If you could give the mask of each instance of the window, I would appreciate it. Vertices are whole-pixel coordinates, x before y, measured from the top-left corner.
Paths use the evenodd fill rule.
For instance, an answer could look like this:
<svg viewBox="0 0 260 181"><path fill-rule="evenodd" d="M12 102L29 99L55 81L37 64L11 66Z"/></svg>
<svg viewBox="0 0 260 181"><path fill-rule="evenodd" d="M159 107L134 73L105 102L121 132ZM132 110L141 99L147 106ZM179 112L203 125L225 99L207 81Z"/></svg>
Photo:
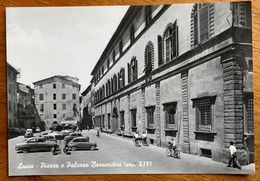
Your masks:
<svg viewBox="0 0 260 181"><path fill-rule="evenodd" d="M105 86L103 84L102 89L102 98L105 98Z"/></svg>
<svg viewBox="0 0 260 181"><path fill-rule="evenodd" d="M152 129L156 128L155 127L154 122L154 114L155 106L149 106L151 107L146 107L147 119L147 128Z"/></svg>
<svg viewBox="0 0 260 181"><path fill-rule="evenodd" d="M121 129L124 128L125 124L124 115L124 111L121 111L120 114L120 125Z"/></svg>
<svg viewBox="0 0 260 181"><path fill-rule="evenodd" d="M53 114L53 118L57 118L57 114Z"/></svg>
<svg viewBox="0 0 260 181"><path fill-rule="evenodd" d="M62 95L62 99L65 100L66 98L66 94L63 93Z"/></svg>
<svg viewBox="0 0 260 181"><path fill-rule="evenodd" d="M201 98L194 100L196 115L196 131L208 132L212 132L213 130L213 119L212 108L213 103L212 98L214 97L207 97L205 98Z"/></svg>
<svg viewBox="0 0 260 181"><path fill-rule="evenodd" d="M123 52L123 42L121 40L119 44L119 50L121 56Z"/></svg>
<svg viewBox="0 0 260 181"><path fill-rule="evenodd" d="M117 76L115 74L113 77L113 92L117 91Z"/></svg>
<svg viewBox="0 0 260 181"><path fill-rule="evenodd" d="M44 104L40 104L40 111L43 112L44 112Z"/></svg>
<svg viewBox="0 0 260 181"><path fill-rule="evenodd" d="M132 25L130 29L130 42L133 43L135 39L135 29L133 25Z"/></svg>
<svg viewBox="0 0 260 181"><path fill-rule="evenodd" d="M136 127L136 109L132 110L131 111L131 127Z"/></svg>
<svg viewBox="0 0 260 181"><path fill-rule="evenodd" d="M214 28L214 19L214 4L212 3L204 3L200 4L195 4L192 11L191 17L191 42L192 46L197 45L197 44L206 40L210 37L210 34L213 34ZM211 25L210 23L211 21Z"/></svg>
<svg viewBox="0 0 260 181"><path fill-rule="evenodd" d="M110 114L107 114L108 118L108 129L112 128L111 127L110 118Z"/></svg>
<svg viewBox="0 0 260 181"><path fill-rule="evenodd" d="M43 85L41 83L39 87L42 88L43 88Z"/></svg>
<svg viewBox="0 0 260 181"><path fill-rule="evenodd" d="M101 120L102 118L101 122L102 120L101 124L102 128L105 128L105 124L104 115L102 115Z"/></svg>
<svg viewBox="0 0 260 181"><path fill-rule="evenodd" d="M157 38L158 46L158 64L159 66L163 64L163 43L162 36L159 35Z"/></svg>
<svg viewBox="0 0 260 181"><path fill-rule="evenodd" d="M39 94L39 100L44 100L44 95L43 94Z"/></svg>
<svg viewBox="0 0 260 181"><path fill-rule="evenodd" d="M107 62L107 66L109 69L110 65L110 60L108 58Z"/></svg>
<svg viewBox="0 0 260 181"><path fill-rule="evenodd" d="M118 89L123 88L125 85L125 72L124 68L122 68L119 73L118 76Z"/></svg>
<svg viewBox="0 0 260 181"><path fill-rule="evenodd" d="M66 116L66 114L63 114L63 118L67 117Z"/></svg>
<svg viewBox="0 0 260 181"><path fill-rule="evenodd" d="M152 6L145 6L145 19L146 25L148 25L152 19Z"/></svg>
<svg viewBox="0 0 260 181"><path fill-rule="evenodd" d="M248 60L248 72L253 72L253 61L252 60Z"/></svg>
<svg viewBox="0 0 260 181"><path fill-rule="evenodd" d="M66 110L66 104L62 104L62 109L65 110Z"/></svg>
<svg viewBox="0 0 260 181"><path fill-rule="evenodd" d="M152 71L153 51L153 46L152 42L149 42L146 47L145 50L145 68L143 72L145 72L145 74L150 73Z"/></svg>
<svg viewBox="0 0 260 181"><path fill-rule="evenodd" d="M55 104L53 104L53 110L56 110L57 109L57 105Z"/></svg>
<svg viewBox="0 0 260 181"><path fill-rule="evenodd" d="M72 99L75 100L76 98L76 94L72 94Z"/></svg>
<svg viewBox="0 0 260 181"><path fill-rule="evenodd" d="M53 94L53 100L56 100L56 94Z"/></svg>
<svg viewBox="0 0 260 181"><path fill-rule="evenodd" d="M64 89L65 88L65 84L62 84L62 88Z"/></svg>
<svg viewBox="0 0 260 181"><path fill-rule="evenodd" d="M101 74L104 75L104 66L102 66L101 69Z"/></svg>
<svg viewBox="0 0 260 181"><path fill-rule="evenodd" d="M244 100L245 107L244 105L245 111L245 132L249 134L254 134L254 105L253 94L248 94L250 95L245 96L245 102Z"/></svg>
<svg viewBox="0 0 260 181"><path fill-rule="evenodd" d="M164 33L165 49L165 61L168 62L170 61L178 55L178 50L177 44L178 46L178 40L177 29L176 20L174 24L170 23L167 27Z"/></svg>
<svg viewBox="0 0 260 181"><path fill-rule="evenodd" d="M175 118L176 112L176 104L178 103L174 102L176 103L171 103L163 104L164 107L163 111L164 109L165 115L165 128L168 129L177 129L176 123L177 123L175 119L177 118Z"/></svg>
<svg viewBox="0 0 260 181"><path fill-rule="evenodd" d="M138 68L137 67L137 62L136 57L133 57L129 65L129 62L128 65L128 83L130 83L138 79L137 72Z"/></svg>
<svg viewBox="0 0 260 181"><path fill-rule="evenodd" d="M56 89L56 84L53 84L53 89Z"/></svg>
<svg viewBox="0 0 260 181"><path fill-rule="evenodd" d="M112 58L113 58L113 62L115 62L115 51L113 51Z"/></svg>
<svg viewBox="0 0 260 181"><path fill-rule="evenodd" d="M111 93L111 84L109 79L108 82L108 89L107 94L110 95Z"/></svg>

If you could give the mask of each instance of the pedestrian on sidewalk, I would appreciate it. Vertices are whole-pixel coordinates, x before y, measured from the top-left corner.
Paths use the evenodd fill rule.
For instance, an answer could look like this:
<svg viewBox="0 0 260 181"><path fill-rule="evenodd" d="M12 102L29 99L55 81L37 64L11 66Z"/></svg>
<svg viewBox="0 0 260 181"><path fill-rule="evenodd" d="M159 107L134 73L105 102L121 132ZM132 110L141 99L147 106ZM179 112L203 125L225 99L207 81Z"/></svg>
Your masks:
<svg viewBox="0 0 260 181"><path fill-rule="evenodd" d="M97 128L97 136L99 139L100 135L100 130L98 126Z"/></svg>
<svg viewBox="0 0 260 181"><path fill-rule="evenodd" d="M139 147L140 146L139 141L140 140L138 132L138 130L134 135L135 146Z"/></svg>
<svg viewBox="0 0 260 181"><path fill-rule="evenodd" d="M230 148L229 146L230 151L230 155L231 155L229 159L228 166L226 167L231 167L231 163L232 164L234 169L235 168L241 169L241 167L237 159L237 151L235 145L234 147L234 142L232 141L230 141Z"/></svg>

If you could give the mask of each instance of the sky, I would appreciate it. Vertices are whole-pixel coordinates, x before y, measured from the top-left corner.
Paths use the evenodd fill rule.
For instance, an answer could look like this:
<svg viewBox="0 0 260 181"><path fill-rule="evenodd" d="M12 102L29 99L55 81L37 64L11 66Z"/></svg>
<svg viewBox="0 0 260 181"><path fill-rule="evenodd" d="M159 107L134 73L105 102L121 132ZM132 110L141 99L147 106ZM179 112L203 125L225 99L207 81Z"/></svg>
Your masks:
<svg viewBox="0 0 260 181"><path fill-rule="evenodd" d="M92 6L90 7L37 7L8 8L6 9L7 55L7 62L20 71L18 82L29 85L33 88L33 82L41 80L56 75L67 75L77 77L81 86L81 93L90 85L92 76L90 75L94 67L127 10L130 6Z"/></svg>

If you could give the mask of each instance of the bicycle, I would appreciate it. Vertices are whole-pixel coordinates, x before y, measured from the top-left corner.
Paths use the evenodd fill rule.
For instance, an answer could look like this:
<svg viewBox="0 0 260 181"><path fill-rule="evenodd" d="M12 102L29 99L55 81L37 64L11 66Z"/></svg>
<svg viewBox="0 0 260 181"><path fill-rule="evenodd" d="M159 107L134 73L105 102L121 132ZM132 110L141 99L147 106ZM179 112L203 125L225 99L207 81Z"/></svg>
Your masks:
<svg viewBox="0 0 260 181"><path fill-rule="evenodd" d="M171 144L168 146L167 145L166 154L169 158L170 157L176 158L180 158L180 152L176 147L175 150Z"/></svg>

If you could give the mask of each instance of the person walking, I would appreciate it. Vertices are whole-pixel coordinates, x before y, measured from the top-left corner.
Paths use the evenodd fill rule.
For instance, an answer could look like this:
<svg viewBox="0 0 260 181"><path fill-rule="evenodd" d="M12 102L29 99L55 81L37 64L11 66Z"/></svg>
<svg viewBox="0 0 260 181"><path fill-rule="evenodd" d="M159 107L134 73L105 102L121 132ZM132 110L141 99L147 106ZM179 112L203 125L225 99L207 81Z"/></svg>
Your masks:
<svg viewBox="0 0 260 181"><path fill-rule="evenodd" d="M229 148L231 156L230 155L229 161L227 167L231 167L231 163L232 164L234 169L235 168L241 169L241 167L237 159L237 151L235 145L234 147L234 142L232 141L230 141L230 146Z"/></svg>

